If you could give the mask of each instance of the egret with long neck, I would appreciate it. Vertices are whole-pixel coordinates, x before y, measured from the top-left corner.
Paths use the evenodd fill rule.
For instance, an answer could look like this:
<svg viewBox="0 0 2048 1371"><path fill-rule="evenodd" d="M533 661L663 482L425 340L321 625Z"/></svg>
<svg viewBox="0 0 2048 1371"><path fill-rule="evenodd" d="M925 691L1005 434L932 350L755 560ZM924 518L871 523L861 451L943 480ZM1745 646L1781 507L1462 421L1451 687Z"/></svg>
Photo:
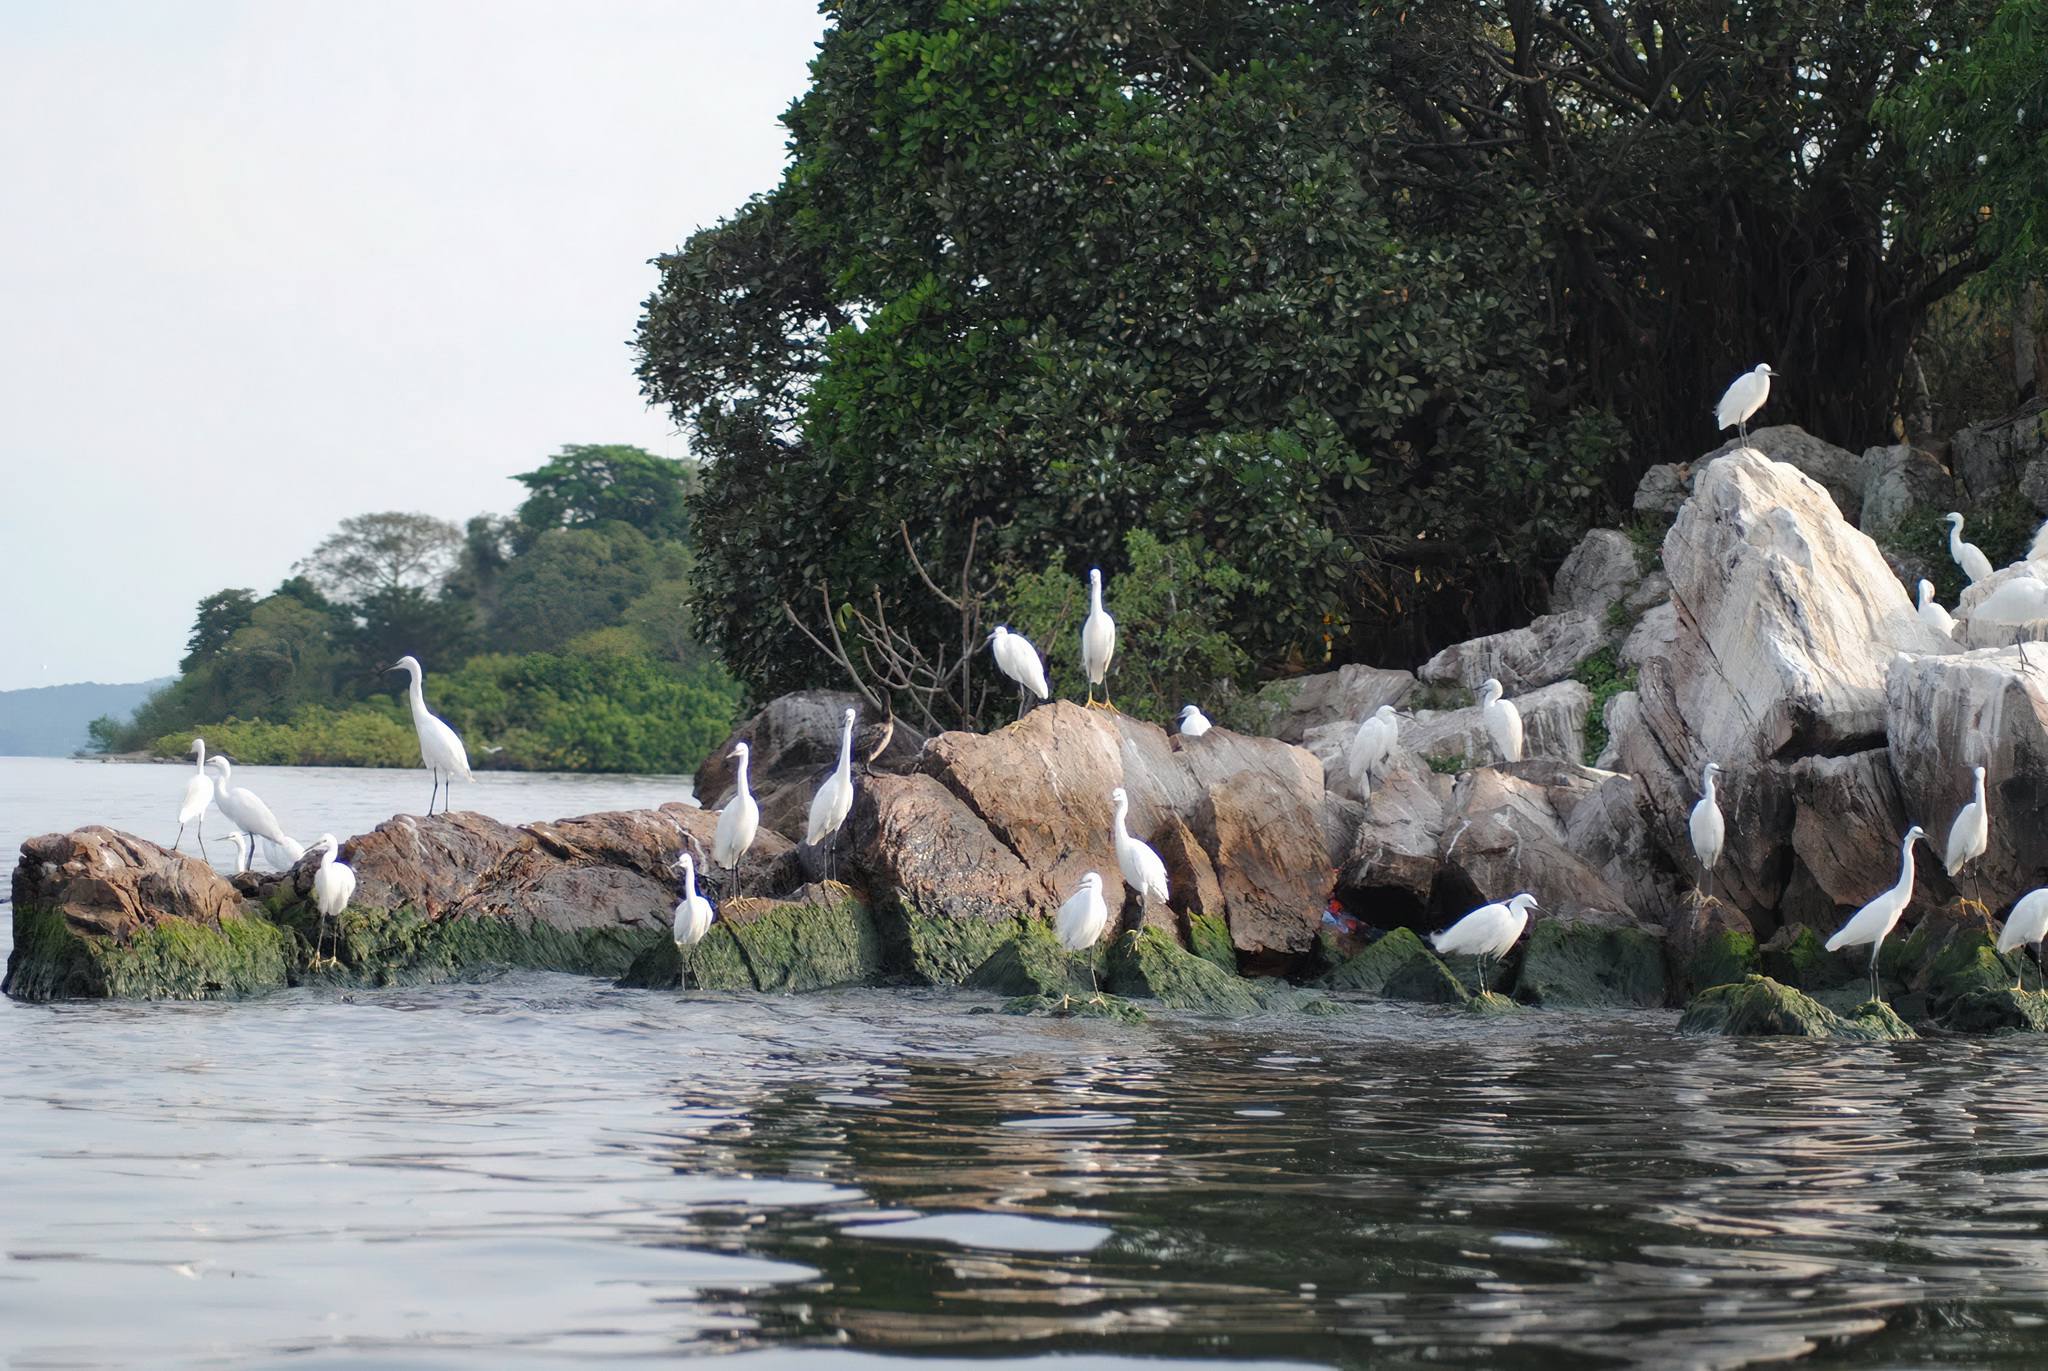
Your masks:
<svg viewBox="0 0 2048 1371"><path fill-rule="evenodd" d="M754 840L759 826L759 807L749 788L748 768L750 752L748 744L742 742L735 745L729 756L737 760L735 794L721 812L714 834L711 854L714 862L729 869L731 882L727 896L738 896L740 888L740 863Z"/></svg>
<svg viewBox="0 0 2048 1371"><path fill-rule="evenodd" d="M201 857L205 857L203 823L205 810L214 800L215 789L213 779L207 774L205 746L202 738L195 738L191 749L195 758L196 774L188 780L178 813L179 830L174 843L174 850L181 846L183 827L196 822Z"/></svg>
<svg viewBox="0 0 2048 1371"><path fill-rule="evenodd" d="M1104 694L1099 707L1113 709L1106 686L1106 674L1114 655L1116 643L1116 624L1103 607L1102 576L1098 567L1090 570L1090 610L1081 629L1081 652L1083 668L1088 681L1088 707L1098 707L1094 695L1096 687L1101 686Z"/></svg>
<svg viewBox="0 0 2048 1371"><path fill-rule="evenodd" d="M1718 764L1710 761L1705 766L1702 779L1702 795L1690 813L1689 832L1701 869L1703 888L1702 903L1711 899L1711 873L1721 854L1725 839L1725 821L1718 804L1717 789L1717 776L1721 769Z"/></svg>
<svg viewBox="0 0 2048 1371"><path fill-rule="evenodd" d="M1919 825L1913 825L1901 841L1901 870L1896 884L1866 904L1824 944L1829 951L1869 943L1872 948L1869 965L1873 1002L1880 999L1877 971L1878 957L1882 943L1910 903L1915 876L1914 843L1927 835Z"/></svg>
<svg viewBox="0 0 2048 1371"><path fill-rule="evenodd" d="M467 782L472 779L465 748L461 738L448 724L428 710L423 695L423 668L415 657L407 654L391 667L391 671L405 671L409 677L409 699L423 764L432 770L434 779L427 814L432 817L435 797L440 795L445 813L449 797L442 793L444 772L449 791L455 778Z"/></svg>
<svg viewBox="0 0 2048 1371"><path fill-rule="evenodd" d="M813 847L828 843L841 826L849 813L853 797L852 752L856 710L849 708L844 711L844 724L837 765L815 794L809 813L806 842ZM832 879L831 850L828 846L828 879Z"/></svg>

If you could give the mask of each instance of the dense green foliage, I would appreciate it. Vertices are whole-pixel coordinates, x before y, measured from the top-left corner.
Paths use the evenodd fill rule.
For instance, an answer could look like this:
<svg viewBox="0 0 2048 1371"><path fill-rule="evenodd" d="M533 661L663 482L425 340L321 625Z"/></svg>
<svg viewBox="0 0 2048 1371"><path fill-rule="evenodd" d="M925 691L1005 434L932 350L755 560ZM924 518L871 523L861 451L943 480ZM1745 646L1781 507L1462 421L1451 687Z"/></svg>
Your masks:
<svg viewBox="0 0 2048 1371"><path fill-rule="evenodd" d="M729 728L738 705L738 689L694 638L685 604L691 563L682 508L691 469L628 447L571 447L522 479L534 493L511 521L480 515L464 531L420 515L386 514L352 517L268 597L233 588L201 600L179 680L150 699L127 726L103 719L94 725L94 743L104 750L149 749L180 756L196 732L218 750L249 763L409 766L418 764L418 745L391 662L409 653L426 662L431 706L465 736L473 766L527 769L670 772L690 770ZM627 488L614 497L607 489L614 476Z"/></svg>
<svg viewBox="0 0 2048 1371"><path fill-rule="evenodd" d="M1004 567L1095 564L1124 580L1133 530L1166 547L1197 547L1237 579L1189 608L1255 672L1363 658L1394 662L1527 615L1571 535L1627 492L1641 466L1710 447L1709 405L1735 373L1766 357L1784 374L1769 414L1853 447L1887 439L1908 349L1929 307L2004 250L1955 199L1970 170L1882 111L1925 112L1965 141L1996 137L1990 123L1946 118L1938 87L1915 82L1932 59L1965 53L1998 4L1848 6L1804 0L1764 7L1634 0L1592 6L1441 0L1400 7L1226 0L845 0L788 118L792 154L782 182L664 258L638 336L643 387L690 427L704 470L695 500L702 628L750 689L763 694L831 677L788 614L870 607L932 656L961 637L960 620L900 553L903 526L938 585L993 594ZM2037 51L2039 36L2014 24L1999 51ZM965 568L967 531L983 518L976 566Z"/></svg>

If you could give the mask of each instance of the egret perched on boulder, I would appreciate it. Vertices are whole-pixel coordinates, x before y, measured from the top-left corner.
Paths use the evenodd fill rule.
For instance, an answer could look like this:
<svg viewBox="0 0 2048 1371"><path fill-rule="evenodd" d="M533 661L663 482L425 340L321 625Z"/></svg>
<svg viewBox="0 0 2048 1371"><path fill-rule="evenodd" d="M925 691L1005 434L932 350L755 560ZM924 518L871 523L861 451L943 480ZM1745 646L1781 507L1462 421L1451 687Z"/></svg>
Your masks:
<svg viewBox="0 0 2048 1371"><path fill-rule="evenodd" d="M1922 622L1945 638L1953 638L1956 623L1948 610L1935 599L1935 589L1931 581L1923 578L1918 581L1917 613Z"/></svg>
<svg viewBox="0 0 2048 1371"><path fill-rule="evenodd" d="M1944 856L1944 867L1952 880L1971 862L1982 855L1988 848L1988 812L1985 787L1986 768L1978 765L1974 770L1973 798L1958 813L1951 827ZM1971 900L1983 909L1981 898Z"/></svg>
<svg viewBox="0 0 2048 1371"><path fill-rule="evenodd" d="M1927 834L1917 823L1905 833L1901 843L1901 871L1897 883L1864 905L1824 944L1828 951L1867 944L1872 946L1869 965L1873 1001L1880 999L1877 975L1878 956L1884 939L1896 924L1911 900L1915 873L1913 845Z"/></svg>
<svg viewBox="0 0 2048 1371"><path fill-rule="evenodd" d="M1116 643L1116 628L1114 620L1103 608L1101 571L1093 567L1090 572L1090 610L1081 628L1081 661L1089 684L1087 705L1095 708L1094 690L1098 686L1103 687L1103 697L1099 707L1111 708L1105 678L1114 655Z"/></svg>
<svg viewBox="0 0 2048 1371"><path fill-rule="evenodd" d="M253 857L254 839L265 839L282 849L291 842L272 812L259 796L245 787L233 786L231 778L232 768L227 758L217 753L208 758L207 766L218 770L213 801L236 827L250 837Z"/></svg>
<svg viewBox="0 0 2048 1371"><path fill-rule="evenodd" d="M1518 940L1528 924L1528 910L1537 904L1534 894L1523 892L1506 901L1490 903L1473 910L1446 929L1432 934L1431 943L1440 955L1474 955L1482 994L1489 989L1484 959L1504 955Z"/></svg>
<svg viewBox="0 0 2048 1371"><path fill-rule="evenodd" d="M1042 701L1050 696L1041 658L1034 646L1023 635L1010 632L1005 625L997 625L988 640L999 670L1017 685L1019 690L1018 718L1022 718L1032 698Z"/></svg>
<svg viewBox="0 0 2048 1371"><path fill-rule="evenodd" d="M321 965L320 947L324 944L327 921L331 918L339 919L351 902L356 886L356 877L352 868L338 860L339 844L333 833L321 835L316 845L320 850L320 861L313 880L314 901L320 916L320 930L316 940L314 965Z"/></svg>
<svg viewBox="0 0 2048 1371"><path fill-rule="evenodd" d="M1523 721L1518 708L1514 703L1503 698L1503 687L1497 678L1487 678L1480 687L1481 712L1488 732L1502 760L1509 763L1522 761L1524 737Z"/></svg>
<svg viewBox="0 0 2048 1371"><path fill-rule="evenodd" d="M1347 761L1349 770L1362 797L1369 797L1371 777L1391 758L1398 740L1399 725L1395 706L1384 703L1360 724L1349 746Z"/></svg>
<svg viewBox="0 0 2048 1371"><path fill-rule="evenodd" d="M1205 735L1213 727L1212 723L1195 704L1189 703L1179 712L1178 734L1187 737L1199 737Z"/></svg>
<svg viewBox="0 0 2048 1371"><path fill-rule="evenodd" d="M687 988L689 953L708 932L715 918L713 907L698 891L696 886L694 860L688 852L683 852L676 865L682 873L683 886L680 899L675 907L672 928L672 937L681 955L683 987Z"/></svg>
<svg viewBox="0 0 2048 1371"><path fill-rule="evenodd" d="M1737 427L1741 441L1747 445L1746 421L1760 409L1768 398L1771 378L1776 374L1767 363L1760 363L1750 371L1743 373L1729 386L1714 410L1718 430L1724 431L1729 427Z"/></svg>
<svg viewBox="0 0 2048 1371"><path fill-rule="evenodd" d="M1130 834L1127 827L1128 797L1123 786L1112 790L1113 816L1113 841L1120 872L1127 887L1138 894L1141 900L1149 896L1165 903L1169 898L1167 873L1162 859L1150 846Z"/></svg>
<svg viewBox="0 0 2048 1371"><path fill-rule="evenodd" d="M750 790L748 770L750 751L748 743L739 742L728 756L737 760L734 796L721 811L714 833L711 855L715 864L728 868L731 882L728 893L733 897L739 894L739 868L744 855L756 837L759 825L759 807Z"/></svg>
<svg viewBox="0 0 2048 1371"><path fill-rule="evenodd" d="M1718 803L1716 777L1722 769L1717 763L1709 761L1705 766L1702 778L1702 795L1690 813L1689 830L1695 854L1700 863L1706 899L1711 900L1711 872L1722 852L1725 839L1725 821Z"/></svg>
<svg viewBox="0 0 2048 1371"><path fill-rule="evenodd" d="M421 752L422 763L432 769L435 778L427 814L432 817L435 794L441 791L444 771L450 790L456 777L468 783L472 778L464 744L458 734L445 722L427 709L423 694L423 669L415 657L408 654L387 670L408 672L410 708ZM448 797L442 795L443 811L447 809Z"/></svg>
<svg viewBox="0 0 2048 1371"><path fill-rule="evenodd" d="M1960 512L1950 512L1942 517L1950 526L1949 548L1953 557L1972 585L1988 579L1995 573L1987 556L1975 545L1962 539L1962 530L1966 519Z"/></svg>
<svg viewBox="0 0 2048 1371"><path fill-rule="evenodd" d="M2037 971L2041 971L2044 984L2048 984L2048 968L2042 968L2042 941L2048 934L2048 888L2039 888L2026 893L2014 906L2005 921L1996 944L1999 953L2005 954L2028 945L2034 945L2037 959ZM2024 978L2016 980L2015 990L2020 989Z"/></svg>
<svg viewBox="0 0 2048 1371"><path fill-rule="evenodd" d="M1095 946L1108 923L1109 914L1103 894L1103 879L1098 872L1089 871L1082 877L1079 887L1060 905L1055 922L1056 935L1062 946L1070 952L1087 952ZM1091 983L1099 990L1092 956L1090 960Z"/></svg>
<svg viewBox="0 0 2048 1371"><path fill-rule="evenodd" d="M810 808L805 842L814 847L828 842L839 829L849 813L853 797L852 750L856 711L850 707L844 711L844 724L837 765L815 794Z"/></svg>
<svg viewBox="0 0 2048 1371"><path fill-rule="evenodd" d="M207 773L205 763L206 759L204 739L194 737L191 750L195 758L196 774L189 779L178 812L179 827L173 850L177 850L182 841L182 833L185 826L196 823L201 854L204 858L203 818L206 809L214 801L214 782Z"/></svg>

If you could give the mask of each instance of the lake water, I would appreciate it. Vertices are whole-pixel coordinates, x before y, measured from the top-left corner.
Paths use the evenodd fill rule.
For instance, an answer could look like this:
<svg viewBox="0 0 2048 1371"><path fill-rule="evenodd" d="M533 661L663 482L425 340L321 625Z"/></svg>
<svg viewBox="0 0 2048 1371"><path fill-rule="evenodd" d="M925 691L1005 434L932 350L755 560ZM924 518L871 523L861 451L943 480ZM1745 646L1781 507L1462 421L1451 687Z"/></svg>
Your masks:
<svg viewBox="0 0 2048 1371"><path fill-rule="evenodd" d="M745 1367L876 1368L886 1359L1077 1368L1225 1361L1386 1367L1823 1366L2041 1366L2048 1353L2048 1048L2024 1038L1856 1046L1679 1039L1673 1014L1532 1013L1504 1020L1377 1004L1340 1017L1225 1024L1163 1014L1144 1027L1006 1018L966 992L860 991L788 998L619 991L584 978L519 973L483 983L389 992L295 992L241 1004L0 1006L0 1349L13 1367L192 1366L539 1367L729 1354ZM15 836L125 811L155 837L182 781L169 769L0 760L0 831ZM665 798L676 782L498 776L459 795L521 819ZM412 776L278 772L249 777L281 813L298 803L344 834L350 805Z"/></svg>

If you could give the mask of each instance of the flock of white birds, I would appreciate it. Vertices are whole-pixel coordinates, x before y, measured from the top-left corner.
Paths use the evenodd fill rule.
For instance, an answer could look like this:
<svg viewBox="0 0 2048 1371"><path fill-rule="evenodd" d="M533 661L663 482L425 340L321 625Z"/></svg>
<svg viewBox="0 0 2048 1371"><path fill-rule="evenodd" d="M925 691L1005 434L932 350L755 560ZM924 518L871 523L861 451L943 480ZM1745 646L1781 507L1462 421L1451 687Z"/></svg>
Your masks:
<svg viewBox="0 0 2048 1371"><path fill-rule="evenodd" d="M291 867L310 850L286 834L262 798L232 782L232 764L194 739L196 769L179 805L177 847L187 826L196 825L203 852L205 810L216 806L236 828L219 841L235 844L241 873L260 857L279 870ZM1509 951L1525 930L1536 897L1526 892L1476 908L1431 938L1439 954L1474 956L1483 988L1487 961ZM408 697L423 761L434 777L427 814L456 779L472 779L461 736L425 706L422 665L408 655L389 669L408 673ZM1825 945L1830 950L1869 944L1873 999L1878 998L1877 951L1908 905L1914 881L1914 844L1927 834L1915 824L1902 838L1899 882L1861 908ZM718 815L710 857L728 872L728 891L739 891L742 861L758 835L761 810L748 782L749 746L734 745L735 793ZM1168 900L1168 875L1159 854L1128 830L1129 796L1119 786L1110 792L1112 842L1124 888L1141 899ZM852 753L856 711L847 709L836 766L816 791L809 811L805 843L827 848L851 812L854 791ZM1079 645L1089 707L1112 708L1105 680L1116 651L1116 623L1104 606L1102 572L1090 569L1090 609L1081 628ZM1347 750L1347 765L1360 796L1365 798L1398 749L1401 712L1384 704L1361 722ZM1096 945L1110 921L1102 874L1089 870L1056 913L1055 930L1061 945L1076 953ZM1019 690L1019 716L1051 695L1042 658L1029 639L998 624L986 639L997 667ZM1726 828L1718 797L1719 764L1708 762L1688 828L1701 873L1701 899L1711 900L1712 873L1723 851ZM1977 618L2020 626L2048 618L2048 585L2030 572L2010 580L1976 606ZM322 834L313 891L322 926L314 958L318 964L328 921L346 910L356 884L332 834ZM1974 796L1953 823L1943 865L1955 878L1989 846L1984 766L1974 768ZM1518 763L1524 754L1524 721L1498 679L1488 678L1477 691L1483 725L1501 761ZM701 941L717 918L715 908L698 890L695 861L686 850L675 863L682 884L672 926L673 940L685 951ZM1773 369L1763 363L1736 379L1714 410L1719 429L1736 428L1746 443L1748 421L1768 399ZM2048 932L2048 887L2023 896L2007 918L1997 945L2001 953L2040 943ZM1951 553L1973 585L1994 574L1986 554L1962 538L1963 514L1947 513ZM1952 636L1955 622L1925 579L1918 584L1918 614L1931 628ZM1189 703L1179 712L1178 731L1185 738L1202 738L1213 726L1197 705ZM2048 525L2043 526L2029 557L2048 558Z"/></svg>

